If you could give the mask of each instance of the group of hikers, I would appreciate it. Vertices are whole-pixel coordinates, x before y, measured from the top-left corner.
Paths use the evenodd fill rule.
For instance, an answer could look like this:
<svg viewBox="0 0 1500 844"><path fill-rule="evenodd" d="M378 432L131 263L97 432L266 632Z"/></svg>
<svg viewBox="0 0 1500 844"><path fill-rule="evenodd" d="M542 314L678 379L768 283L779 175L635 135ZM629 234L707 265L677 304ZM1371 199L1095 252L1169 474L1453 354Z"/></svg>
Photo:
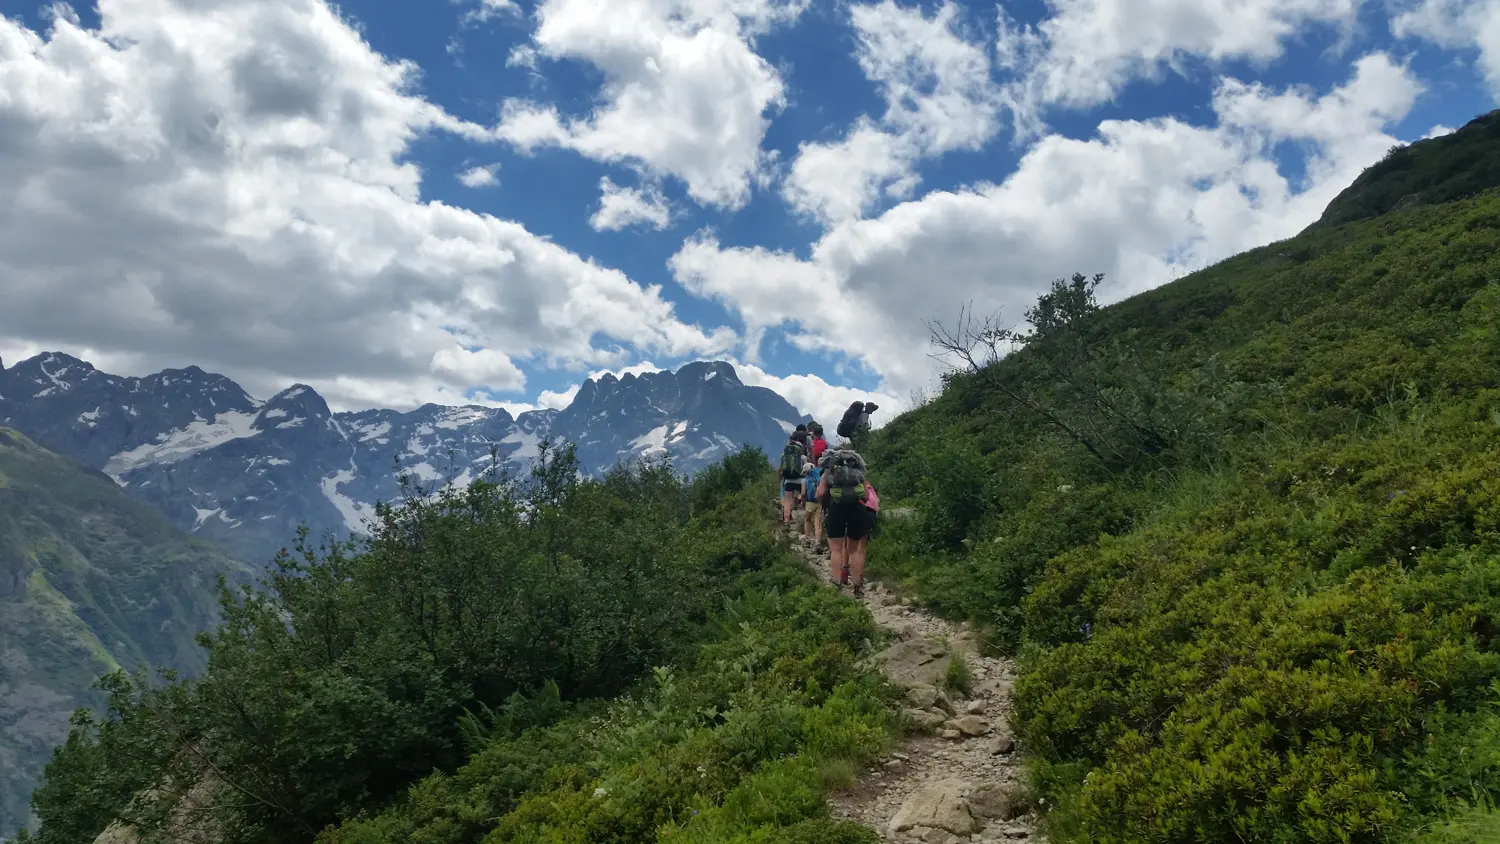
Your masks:
<svg viewBox="0 0 1500 844"><path fill-rule="evenodd" d="M840 590L851 585L855 595L863 594L867 544L874 530L879 507L879 497L868 479L865 461L858 449L869 430L869 415L879 408L876 404L856 401L847 409L835 431L845 441L837 447L830 446L819 423L798 424L783 449L778 474L782 495L782 525L793 530L795 513L801 508L802 541L820 548L826 545L830 554L831 580Z"/></svg>

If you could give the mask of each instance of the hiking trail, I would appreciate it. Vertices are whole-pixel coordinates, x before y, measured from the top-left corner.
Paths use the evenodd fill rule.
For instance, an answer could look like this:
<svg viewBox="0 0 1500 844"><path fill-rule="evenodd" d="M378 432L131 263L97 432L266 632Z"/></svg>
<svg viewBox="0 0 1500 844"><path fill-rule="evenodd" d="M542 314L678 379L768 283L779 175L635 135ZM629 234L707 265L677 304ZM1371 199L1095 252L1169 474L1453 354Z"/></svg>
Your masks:
<svg viewBox="0 0 1500 844"><path fill-rule="evenodd" d="M972 842L1046 842L1026 796L1023 762L1007 720L1016 666L1008 659L982 656L977 638L967 623L956 625L927 613L875 582L867 582L861 601L880 627L893 633L895 642L872 658L889 679L907 690L902 713L925 729L908 737L870 768L860 771L855 785L827 797L833 818L859 823L892 844L968 844ZM792 543L827 585L831 575L829 554L816 552L793 533ZM971 692L966 695L950 688L950 666L956 654L969 671Z"/></svg>

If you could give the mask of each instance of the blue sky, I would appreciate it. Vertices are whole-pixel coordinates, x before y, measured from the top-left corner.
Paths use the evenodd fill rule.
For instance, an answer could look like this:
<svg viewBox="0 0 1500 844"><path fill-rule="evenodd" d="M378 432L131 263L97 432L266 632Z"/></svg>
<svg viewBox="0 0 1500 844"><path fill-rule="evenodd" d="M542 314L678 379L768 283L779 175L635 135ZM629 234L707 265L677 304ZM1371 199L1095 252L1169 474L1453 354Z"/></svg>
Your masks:
<svg viewBox="0 0 1500 844"><path fill-rule="evenodd" d="M1125 297L1252 246L1292 235L1393 142L1416 140L1493 108L1500 85L1500 9L1482 0L1068 0L1007 2L820 2L816 0L475 0L426 3L356 0L332 9L318 0L234 0L211 8L184 0L106 0L95 7L19 8L0 27L1 126L0 189L10 192L0 245L0 353L7 361L44 348L69 351L126 374L192 363L233 376L262 397L295 381L313 384L339 407L469 401L556 406L590 373L722 357L816 415L865 395L898 406L935 381L921 320L950 317L965 302L1013 319L1050 279L1076 271L1109 273L1108 296Z"/></svg>

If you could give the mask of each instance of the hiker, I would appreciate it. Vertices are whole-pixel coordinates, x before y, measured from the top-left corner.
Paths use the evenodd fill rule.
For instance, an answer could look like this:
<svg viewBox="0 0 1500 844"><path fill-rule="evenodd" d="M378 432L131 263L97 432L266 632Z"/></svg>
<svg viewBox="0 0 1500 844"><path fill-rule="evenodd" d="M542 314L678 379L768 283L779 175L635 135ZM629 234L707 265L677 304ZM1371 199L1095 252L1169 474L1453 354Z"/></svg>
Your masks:
<svg viewBox="0 0 1500 844"><path fill-rule="evenodd" d="M822 542L823 524L817 492L823 470L814 462L809 467L804 483L804 496L803 539L810 540L814 548Z"/></svg>
<svg viewBox="0 0 1500 844"><path fill-rule="evenodd" d="M826 514L826 533L828 537L834 585L841 588L848 584L850 573L854 575L854 595L863 594L864 544L869 524L868 508L865 503L868 493L865 462L854 449L845 447L830 451L824 457L822 464L823 470L816 496Z"/></svg>
<svg viewBox="0 0 1500 844"><path fill-rule="evenodd" d="M802 479L806 470L806 452L794 432L784 447L778 470L778 476L782 491L782 526L789 526L792 522L792 512L801 494L803 486Z"/></svg>
<svg viewBox="0 0 1500 844"><path fill-rule="evenodd" d="M824 437L824 432L822 426L816 422L811 422L808 426L809 430L813 437L810 450L811 461L815 464L819 463L823 455L827 450L829 446L828 442Z"/></svg>
<svg viewBox="0 0 1500 844"><path fill-rule="evenodd" d="M803 423L797 425L791 435L791 437L801 444L805 454L810 454L813 439L807 424Z"/></svg>
<svg viewBox="0 0 1500 844"><path fill-rule="evenodd" d="M863 447L865 443L865 436L870 431L869 418L879 407L874 403L854 401L845 412L836 429L838 435L848 441L852 447L857 449Z"/></svg>

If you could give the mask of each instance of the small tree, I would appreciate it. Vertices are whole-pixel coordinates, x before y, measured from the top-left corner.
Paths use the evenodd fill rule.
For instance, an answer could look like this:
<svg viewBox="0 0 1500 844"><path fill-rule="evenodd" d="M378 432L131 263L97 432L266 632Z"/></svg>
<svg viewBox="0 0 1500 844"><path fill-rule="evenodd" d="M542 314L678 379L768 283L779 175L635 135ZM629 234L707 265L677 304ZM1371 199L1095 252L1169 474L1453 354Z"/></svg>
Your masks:
<svg viewBox="0 0 1500 844"><path fill-rule="evenodd" d="M978 320L970 307L964 308L952 328L936 322L927 323L936 358L955 370L973 375L1075 442L1108 470L1144 456L1153 460L1176 443L1176 429L1160 417L1165 405L1132 348L1105 333L1095 292L1105 275L1074 274L1069 280L1057 279L1024 315L1030 330L1021 332L1002 326L996 315ZM1001 357L1022 352L1007 372L996 366Z"/></svg>

